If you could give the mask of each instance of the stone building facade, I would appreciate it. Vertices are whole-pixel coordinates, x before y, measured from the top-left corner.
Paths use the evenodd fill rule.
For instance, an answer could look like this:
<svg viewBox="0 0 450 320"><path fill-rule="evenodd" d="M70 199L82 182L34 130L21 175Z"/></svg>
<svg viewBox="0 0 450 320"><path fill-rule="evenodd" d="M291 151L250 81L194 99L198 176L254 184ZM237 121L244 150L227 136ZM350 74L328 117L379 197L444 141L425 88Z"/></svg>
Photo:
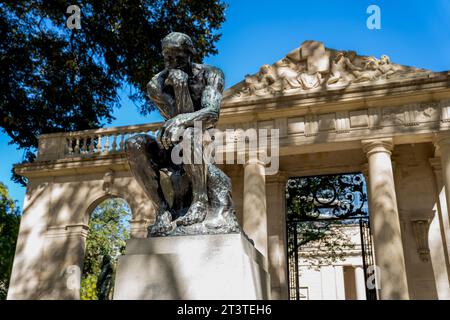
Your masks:
<svg viewBox="0 0 450 320"><path fill-rule="evenodd" d="M279 129L278 170L266 176L267 164L260 160L220 165L232 179L234 200L240 224L269 263L272 299L288 299L288 278L286 248L285 185L288 177L364 172L368 184L369 210L376 264L381 268L379 299L450 299L450 220L450 73L429 71L395 64L386 56L379 58L359 56L351 51L341 51L325 48L320 42L307 41L274 64L262 66L260 71L227 90L224 95L219 124L219 129ZM80 275L76 268L82 266L90 212L107 197L119 197L127 200L132 212L132 238L147 237L147 226L155 220L152 207L130 172L124 151L124 141L130 134L156 132L160 124L141 125L45 135L40 136L38 155L34 163L17 165L14 170L29 179L8 298L13 299L79 299L79 292L76 285ZM268 152L261 147L258 154Z"/></svg>

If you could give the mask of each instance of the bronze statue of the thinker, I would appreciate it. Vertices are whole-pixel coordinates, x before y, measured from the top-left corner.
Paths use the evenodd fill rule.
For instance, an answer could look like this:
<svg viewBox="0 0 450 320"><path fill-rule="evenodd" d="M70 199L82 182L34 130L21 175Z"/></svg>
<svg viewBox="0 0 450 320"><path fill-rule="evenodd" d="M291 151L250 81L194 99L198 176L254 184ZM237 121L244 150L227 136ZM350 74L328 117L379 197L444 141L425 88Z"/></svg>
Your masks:
<svg viewBox="0 0 450 320"><path fill-rule="evenodd" d="M202 156L205 142L194 133L194 122L200 121L204 130L213 128L218 120L224 84L224 73L217 68L208 65L193 63L192 58L195 52L191 38L183 33L172 32L162 40L162 46L165 69L153 77L147 86L149 96L166 121L155 137L143 134L133 136L126 141L126 151L132 173L154 205L156 220L149 228L149 236L232 233L240 231L231 197L231 183L229 178L216 166L203 160L199 164L196 160L176 165L171 157L172 150L180 141L180 134L190 142L192 155Z"/></svg>

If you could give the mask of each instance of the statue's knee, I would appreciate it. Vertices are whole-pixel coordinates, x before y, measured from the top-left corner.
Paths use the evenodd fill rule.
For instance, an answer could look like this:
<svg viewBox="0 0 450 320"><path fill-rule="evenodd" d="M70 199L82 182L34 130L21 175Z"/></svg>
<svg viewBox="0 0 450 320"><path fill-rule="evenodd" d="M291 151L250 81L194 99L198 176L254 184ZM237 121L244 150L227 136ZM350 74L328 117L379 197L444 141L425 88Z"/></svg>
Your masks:
<svg viewBox="0 0 450 320"><path fill-rule="evenodd" d="M187 141L189 141L192 147L198 147L202 145L203 139L203 133L202 131L195 128L189 127L187 128L186 128L183 134L183 140L187 139Z"/></svg>
<svg viewBox="0 0 450 320"><path fill-rule="evenodd" d="M190 127L186 127L188 128L184 129L183 134L183 139L185 138L192 139L194 136L194 128Z"/></svg>
<svg viewBox="0 0 450 320"><path fill-rule="evenodd" d="M146 147L148 143L148 136L144 134L139 134L131 137L126 140L125 145L125 151L128 153L132 153L139 152L145 150Z"/></svg>

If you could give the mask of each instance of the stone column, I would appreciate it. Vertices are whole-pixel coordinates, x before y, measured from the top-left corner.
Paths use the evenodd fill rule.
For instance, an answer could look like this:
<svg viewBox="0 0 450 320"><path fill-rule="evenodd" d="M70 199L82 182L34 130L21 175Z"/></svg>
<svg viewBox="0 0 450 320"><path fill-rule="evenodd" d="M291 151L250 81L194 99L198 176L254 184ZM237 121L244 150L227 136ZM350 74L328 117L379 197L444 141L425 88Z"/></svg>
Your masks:
<svg viewBox="0 0 450 320"><path fill-rule="evenodd" d="M240 226L243 226L243 214L244 186L244 182L242 178L244 174L244 168L241 166L229 166L220 168L231 178L232 184L232 198L235 208L236 212L236 216L238 220ZM225 168L227 169L225 172Z"/></svg>
<svg viewBox="0 0 450 320"><path fill-rule="evenodd" d="M434 216L430 224L428 234L428 243L435 281L438 298L447 300L450 299L450 266L449 253L448 251L450 247L450 228L448 210L448 202L446 199L446 187L444 187L444 176L442 169L442 158L436 157L430 159L430 164L434 171L436 206L433 208Z"/></svg>
<svg viewBox="0 0 450 320"><path fill-rule="evenodd" d="M36 300L41 298L41 286L43 253L46 239L45 235L48 227L49 213L51 210L51 197L53 182L34 179L29 179L27 190L24 203L24 209L21 218L19 231L10 281L7 298L9 300Z"/></svg>
<svg viewBox="0 0 450 320"><path fill-rule="evenodd" d="M244 190L243 213L243 228L247 235L254 241L256 249L262 253L266 258L268 254L267 217L265 178L265 170L264 163L258 159L250 159L245 163L244 172Z"/></svg>
<svg viewBox="0 0 450 320"><path fill-rule="evenodd" d="M40 299L47 299L80 300L80 287L87 235L89 229L88 225L82 224L74 224L76 225L54 226L50 226L47 231L45 237L45 244L43 252L42 265L45 266L42 271L40 279L41 283L41 294Z"/></svg>
<svg viewBox="0 0 450 320"><path fill-rule="evenodd" d="M336 277L334 267L331 265L328 265L320 267L321 280L322 300L337 300L337 294Z"/></svg>
<svg viewBox="0 0 450 320"><path fill-rule="evenodd" d="M336 300L345 300L345 290L344 273L343 266L342 266L336 265L338 266L334 266L335 277L336 289Z"/></svg>
<svg viewBox="0 0 450 320"><path fill-rule="evenodd" d="M269 270L271 278L271 299L288 299L287 263L287 248L285 202L285 191L287 179L283 173L280 173L272 176L270 175L266 176L266 194L267 208L268 230L268 248Z"/></svg>
<svg viewBox="0 0 450 320"><path fill-rule="evenodd" d="M405 264L400 225L395 189L391 159L391 152L393 148L393 142L391 138L384 139L362 140L363 149L367 156L369 165L369 181L368 186L370 198L369 201L369 211L374 243L374 248L377 266L379 267L380 283L380 297L382 300L391 299L409 299L409 296Z"/></svg>
<svg viewBox="0 0 450 320"><path fill-rule="evenodd" d="M355 266L354 271L355 280L356 298L358 300L365 300L367 299L366 294L366 288L364 272L363 268L360 266Z"/></svg>
<svg viewBox="0 0 450 320"><path fill-rule="evenodd" d="M445 197L440 194L440 201L442 213L442 218L444 231L446 236L446 243L447 249L450 249L450 224L449 220L450 210L450 134L438 136L436 140L436 145L441 156L440 166L434 160L434 166L432 162L432 165L435 171L436 175L436 179L438 190L441 191L444 187Z"/></svg>

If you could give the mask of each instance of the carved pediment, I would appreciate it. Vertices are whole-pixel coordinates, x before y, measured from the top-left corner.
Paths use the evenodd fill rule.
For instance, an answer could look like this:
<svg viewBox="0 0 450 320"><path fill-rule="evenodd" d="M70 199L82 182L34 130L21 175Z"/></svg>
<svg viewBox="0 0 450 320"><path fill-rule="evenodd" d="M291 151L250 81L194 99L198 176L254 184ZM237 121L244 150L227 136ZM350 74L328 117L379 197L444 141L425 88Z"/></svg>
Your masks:
<svg viewBox="0 0 450 320"><path fill-rule="evenodd" d="M358 56L355 51L343 51L326 48L322 42L309 40L302 43L300 47L290 52L282 59L272 65L264 64L256 74L246 76L244 80L227 90L225 94L225 99L230 100L248 97L258 97L289 94L294 93L309 92L315 90L327 90L333 88L343 88L360 84L369 84L384 81L427 76L433 72L392 63L387 55L383 55L379 58L371 56Z"/></svg>

